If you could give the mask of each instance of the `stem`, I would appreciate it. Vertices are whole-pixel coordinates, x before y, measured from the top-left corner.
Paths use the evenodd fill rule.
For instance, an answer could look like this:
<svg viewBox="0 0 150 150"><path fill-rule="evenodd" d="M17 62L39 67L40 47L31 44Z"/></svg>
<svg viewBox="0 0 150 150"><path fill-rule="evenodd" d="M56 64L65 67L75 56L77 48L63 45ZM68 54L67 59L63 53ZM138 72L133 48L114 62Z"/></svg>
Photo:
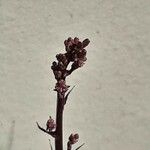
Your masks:
<svg viewBox="0 0 150 150"><path fill-rule="evenodd" d="M56 131L55 146L55 150L63 150L63 114L64 102L63 104L64 98L64 94L60 96L60 93L57 93L57 101L56 116Z"/></svg>
<svg viewBox="0 0 150 150"><path fill-rule="evenodd" d="M67 146L67 150L71 150L72 148L72 146L70 142L68 140Z"/></svg>

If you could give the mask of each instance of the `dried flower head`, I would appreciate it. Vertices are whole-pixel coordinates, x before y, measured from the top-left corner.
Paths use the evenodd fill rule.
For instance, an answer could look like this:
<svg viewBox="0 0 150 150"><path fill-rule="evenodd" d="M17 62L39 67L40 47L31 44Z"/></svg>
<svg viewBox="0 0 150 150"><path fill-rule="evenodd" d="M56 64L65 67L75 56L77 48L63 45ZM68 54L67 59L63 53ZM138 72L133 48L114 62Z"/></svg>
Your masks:
<svg viewBox="0 0 150 150"><path fill-rule="evenodd" d="M89 39L85 39L82 43L76 36L73 40L70 36L68 39L64 41L66 51L67 52L63 54L61 53L56 55L56 58L58 62L53 61L51 68L52 69L56 80L58 81L63 79L64 81L66 77L66 76L70 75L73 71L80 67L82 67L87 59L86 56L87 50L86 52L85 47L90 43ZM69 63L73 63L71 65L71 69L69 70L67 70Z"/></svg>
<svg viewBox="0 0 150 150"><path fill-rule="evenodd" d="M79 135L77 134L72 134L69 136L69 140L70 144L76 144L74 143L78 142L79 138Z"/></svg>
<svg viewBox="0 0 150 150"><path fill-rule="evenodd" d="M59 93L63 93L67 91L70 86L66 85L66 84L65 80L61 80L63 79L60 80L57 82L54 90L58 92Z"/></svg>
<svg viewBox="0 0 150 150"><path fill-rule="evenodd" d="M50 116L46 124L46 130L52 131L53 130L56 128L56 125L54 121L51 117L52 116Z"/></svg>

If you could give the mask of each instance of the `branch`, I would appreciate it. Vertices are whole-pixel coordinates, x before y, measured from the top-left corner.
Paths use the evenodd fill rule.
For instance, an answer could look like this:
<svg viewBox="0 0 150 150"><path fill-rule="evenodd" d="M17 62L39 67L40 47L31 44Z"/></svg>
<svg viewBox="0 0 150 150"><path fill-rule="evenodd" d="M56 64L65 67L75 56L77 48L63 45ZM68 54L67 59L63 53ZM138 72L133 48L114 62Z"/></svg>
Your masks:
<svg viewBox="0 0 150 150"><path fill-rule="evenodd" d="M64 99L64 101L65 99L64 104L66 104L66 102L70 93L71 93L75 86L74 85L71 89L70 91L69 89L69 91L66 95Z"/></svg>
<svg viewBox="0 0 150 150"><path fill-rule="evenodd" d="M82 147L85 143L84 143L77 148L74 150L77 150Z"/></svg>
<svg viewBox="0 0 150 150"><path fill-rule="evenodd" d="M55 132L51 131L53 132L50 132L41 127L38 123L37 121L36 123L39 129L48 134L55 138L56 136Z"/></svg>
<svg viewBox="0 0 150 150"><path fill-rule="evenodd" d="M70 141L68 141L67 146L67 150L71 150L72 148L72 143L71 145ZM83 143L83 144L76 148L75 150L79 150L85 143Z"/></svg>

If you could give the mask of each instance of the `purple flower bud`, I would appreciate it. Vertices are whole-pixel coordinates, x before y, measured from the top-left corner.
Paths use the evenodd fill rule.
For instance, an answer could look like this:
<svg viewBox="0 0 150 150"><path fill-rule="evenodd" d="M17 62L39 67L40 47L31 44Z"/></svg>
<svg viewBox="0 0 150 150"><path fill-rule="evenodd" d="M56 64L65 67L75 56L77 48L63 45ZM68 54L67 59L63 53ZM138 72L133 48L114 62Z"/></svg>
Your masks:
<svg viewBox="0 0 150 150"><path fill-rule="evenodd" d="M78 67L82 67L84 64L84 60L80 59L78 59L77 63Z"/></svg>
<svg viewBox="0 0 150 150"><path fill-rule="evenodd" d="M60 93L63 93L67 91L70 86L66 85L66 82L63 80L59 80L56 84L55 89L54 90Z"/></svg>
<svg viewBox="0 0 150 150"><path fill-rule="evenodd" d="M52 64L51 68L52 70L56 70L57 68L57 62L54 61Z"/></svg>
<svg viewBox="0 0 150 150"><path fill-rule="evenodd" d="M62 72L60 71L54 71L54 73L56 80L57 80L61 79L62 75Z"/></svg>
<svg viewBox="0 0 150 150"><path fill-rule="evenodd" d="M72 144L76 144L74 143L78 142L79 139L79 135L77 134L71 134L69 137L69 142Z"/></svg>
<svg viewBox="0 0 150 150"><path fill-rule="evenodd" d="M79 41L77 45L78 50L79 49L82 48L82 42Z"/></svg>
<svg viewBox="0 0 150 150"><path fill-rule="evenodd" d="M66 49L67 52L70 52L72 48L71 48L74 42L74 41L70 36L68 39L64 41L64 42Z"/></svg>
<svg viewBox="0 0 150 150"><path fill-rule="evenodd" d="M62 62L58 62L58 66L59 70L63 71L64 69L65 71L66 67Z"/></svg>
<svg viewBox="0 0 150 150"><path fill-rule="evenodd" d="M68 42L73 40L72 39L70 36L67 40Z"/></svg>
<svg viewBox="0 0 150 150"><path fill-rule="evenodd" d="M51 117L50 115L49 119L46 124L46 130L52 131L53 130L56 128L56 125L54 121Z"/></svg>
<svg viewBox="0 0 150 150"><path fill-rule="evenodd" d="M84 58L86 55L86 51L87 50L84 49L80 50L78 54L78 58Z"/></svg>
<svg viewBox="0 0 150 150"><path fill-rule="evenodd" d="M68 45L68 41L66 39L64 42L65 47L66 46Z"/></svg>
<svg viewBox="0 0 150 150"><path fill-rule="evenodd" d="M90 42L90 40L88 39L86 39L82 42L83 48L87 46Z"/></svg>
<svg viewBox="0 0 150 150"><path fill-rule="evenodd" d="M72 70L74 70L78 68L83 66L85 61L88 59L84 56L83 58L79 58L75 59L75 60L72 65Z"/></svg>
<svg viewBox="0 0 150 150"><path fill-rule="evenodd" d="M62 62L62 63L66 65L68 61L65 54L60 54L62 53L56 55L57 60Z"/></svg>
<svg viewBox="0 0 150 150"><path fill-rule="evenodd" d="M79 40L76 36L74 39L74 43L77 45L79 41Z"/></svg>
<svg viewBox="0 0 150 150"><path fill-rule="evenodd" d="M75 139L79 139L79 134L76 133L74 136Z"/></svg>
<svg viewBox="0 0 150 150"><path fill-rule="evenodd" d="M54 61L52 64L53 66L57 66L57 62Z"/></svg>
<svg viewBox="0 0 150 150"><path fill-rule="evenodd" d="M84 48L82 51L83 56L84 54L85 56L87 52Z"/></svg>

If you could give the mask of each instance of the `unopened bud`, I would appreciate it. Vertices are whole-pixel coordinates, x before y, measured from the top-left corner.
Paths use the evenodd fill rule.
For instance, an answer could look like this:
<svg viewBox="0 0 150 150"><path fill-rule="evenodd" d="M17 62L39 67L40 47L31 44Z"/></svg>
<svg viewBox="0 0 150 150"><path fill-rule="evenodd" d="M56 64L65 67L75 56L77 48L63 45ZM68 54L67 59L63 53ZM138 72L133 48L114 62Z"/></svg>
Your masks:
<svg viewBox="0 0 150 150"><path fill-rule="evenodd" d="M79 135L77 134L71 134L69 137L69 142L72 144L76 144L74 143L78 142L79 139Z"/></svg>
<svg viewBox="0 0 150 150"><path fill-rule="evenodd" d="M48 122L47 120L46 126L47 128L45 129L51 131L54 130L56 127L56 125L54 121L51 117L50 115Z"/></svg>
<svg viewBox="0 0 150 150"><path fill-rule="evenodd" d="M86 39L82 42L83 48L87 46L90 42L90 40L88 39Z"/></svg>

